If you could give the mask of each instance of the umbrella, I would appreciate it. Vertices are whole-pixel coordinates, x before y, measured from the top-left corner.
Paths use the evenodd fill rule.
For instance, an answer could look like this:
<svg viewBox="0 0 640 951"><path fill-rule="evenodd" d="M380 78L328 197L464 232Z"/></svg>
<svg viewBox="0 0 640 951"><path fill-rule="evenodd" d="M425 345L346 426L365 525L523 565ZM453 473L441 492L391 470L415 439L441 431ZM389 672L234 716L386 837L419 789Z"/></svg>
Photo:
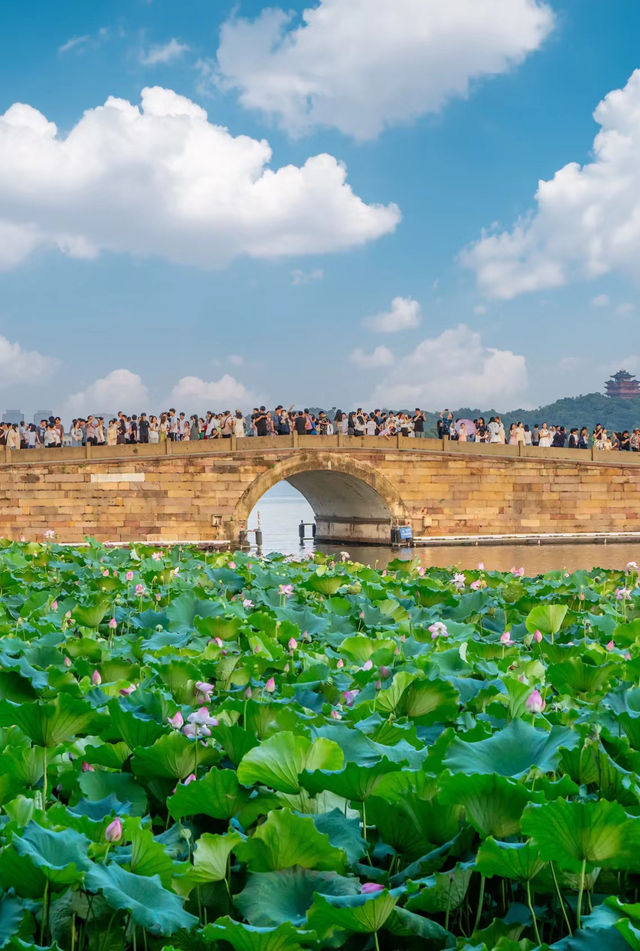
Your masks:
<svg viewBox="0 0 640 951"><path fill-rule="evenodd" d="M474 436L476 432L476 428L475 424L472 420L468 419L461 419L456 421L455 425L455 429L459 434L461 424L464 423L466 431L467 437Z"/></svg>

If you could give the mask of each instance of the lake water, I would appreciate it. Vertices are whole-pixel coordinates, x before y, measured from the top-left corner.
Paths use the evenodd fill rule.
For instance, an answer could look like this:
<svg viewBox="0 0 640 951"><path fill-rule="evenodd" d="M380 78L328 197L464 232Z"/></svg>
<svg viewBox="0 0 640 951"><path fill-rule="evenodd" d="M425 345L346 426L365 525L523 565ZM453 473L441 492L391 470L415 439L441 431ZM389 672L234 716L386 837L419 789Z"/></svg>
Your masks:
<svg viewBox="0 0 640 951"><path fill-rule="evenodd" d="M263 553L280 552L284 554L297 554L312 551L335 552L347 547L353 559L372 566L383 567L394 558L411 558L417 556L425 567L455 567L475 569L481 561L487 570L509 571L513 567L524 567L527 576L561 568L570 571L597 568L622 569L630 561L640 562L640 543L522 545L441 546L395 549L378 546L314 544L310 539L300 546L298 531L299 521L314 522L313 510L302 496L286 483L282 483L263 496L249 518L248 524L250 529L256 528L258 511L263 532Z"/></svg>

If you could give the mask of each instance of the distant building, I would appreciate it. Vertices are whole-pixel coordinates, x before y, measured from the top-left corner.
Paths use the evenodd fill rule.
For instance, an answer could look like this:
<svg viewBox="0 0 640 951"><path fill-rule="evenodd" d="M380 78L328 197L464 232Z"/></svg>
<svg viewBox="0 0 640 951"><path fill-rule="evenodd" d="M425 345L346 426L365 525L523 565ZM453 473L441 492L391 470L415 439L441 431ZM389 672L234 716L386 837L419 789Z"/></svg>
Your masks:
<svg viewBox="0 0 640 951"><path fill-rule="evenodd" d="M44 410L39 410L34 414L33 421L37 427L43 419L48 420L50 416L55 416L52 410L48 409L42 409Z"/></svg>
<svg viewBox="0 0 640 951"><path fill-rule="evenodd" d="M606 393L610 397L633 398L640 397L640 381L634 378L625 370L619 370L605 383Z"/></svg>
<svg viewBox="0 0 640 951"><path fill-rule="evenodd" d="M22 422L25 418L23 412L17 409L6 409L3 416L3 421L11 424L18 423Z"/></svg>

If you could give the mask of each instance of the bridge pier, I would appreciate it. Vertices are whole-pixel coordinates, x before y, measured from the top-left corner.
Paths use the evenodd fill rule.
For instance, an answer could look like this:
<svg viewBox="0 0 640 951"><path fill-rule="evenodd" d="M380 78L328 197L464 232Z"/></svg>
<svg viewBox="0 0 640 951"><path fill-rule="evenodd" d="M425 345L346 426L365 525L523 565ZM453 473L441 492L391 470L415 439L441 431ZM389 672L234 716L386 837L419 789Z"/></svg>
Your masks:
<svg viewBox="0 0 640 951"><path fill-rule="evenodd" d="M387 518L355 517L348 517L337 515L323 515L316 518L316 541L332 544L336 543L347 544L352 543L389 546L391 539L391 520Z"/></svg>

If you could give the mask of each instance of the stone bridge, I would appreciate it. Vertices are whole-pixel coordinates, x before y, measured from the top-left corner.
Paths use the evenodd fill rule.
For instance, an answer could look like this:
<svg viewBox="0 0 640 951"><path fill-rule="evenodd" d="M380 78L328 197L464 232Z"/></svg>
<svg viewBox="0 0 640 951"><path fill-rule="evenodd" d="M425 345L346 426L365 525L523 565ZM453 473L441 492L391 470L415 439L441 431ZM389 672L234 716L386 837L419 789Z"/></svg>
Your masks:
<svg viewBox="0 0 640 951"><path fill-rule="evenodd" d="M640 454L459 443L433 439L294 435L149 445L0 451L0 535L15 539L42 540L45 531L54 530L61 542L79 542L88 534L104 541L229 541L233 546L241 539L251 510L265 492L280 481L288 481L306 497L316 514L318 539L344 543L355 541L388 544L392 523L411 524L415 536L457 536L640 531Z"/></svg>

